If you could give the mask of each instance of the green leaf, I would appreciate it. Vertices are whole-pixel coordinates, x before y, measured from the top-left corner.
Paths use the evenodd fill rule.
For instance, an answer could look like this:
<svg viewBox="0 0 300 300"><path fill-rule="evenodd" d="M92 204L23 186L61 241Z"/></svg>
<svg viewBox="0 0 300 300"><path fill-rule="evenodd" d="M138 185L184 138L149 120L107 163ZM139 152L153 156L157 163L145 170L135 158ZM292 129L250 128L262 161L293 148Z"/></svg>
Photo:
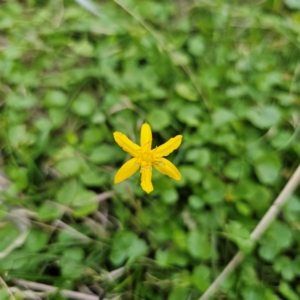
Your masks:
<svg viewBox="0 0 300 300"><path fill-rule="evenodd" d="M60 108L50 108L49 111L49 117L52 123L55 128L58 128L62 126L66 120L66 115L65 111Z"/></svg>
<svg viewBox="0 0 300 300"><path fill-rule="evenodd" d="M46 245L48 241L48 235L46 232L35 230L37 229L31 229L28 236L27 237L25 244L26 249L30 252L37 252L43 249Z"/></svg>
<svg viewBox="0 0 300 300"><path fill-rule="evenodd" d="M235 221L230 221L228 225L226 227L226 234L230 239L236 243L240 250L244 252L244 253L248 253L252 251L254 244L254 243L250 238L250 234L248 230L239 223Z"/></svg>
<svg viewBox="0 0 300 300"><path fill-rule="evenodd" d="M17 167L11 166L6 169L6 172L9 177L14 183L18 191L21 191L27 188L28 186L29 181L28 174L28 169L21 167Z"/></svg>
<svg viewBox="0 0 300 300"><path fill-rule="evenodd" d="M95 111L96 107L96 102L94 98L89 94L85 93L81 93L77 99L73 102L72 107L72 111L77 115L83 117L87 117L91 115Z"/></svg>
<svg viewBox="0 0 300 300"><path fill-rule="evenodd" d="M194 87L191 84L187 83L178 83L177 85L176 83L175 89L176 93L181 97L190 101L197 101L198 99L198 94Z"/></svg>
<svg viewBox="0 0 300 300"><path fill-rule="evenodd" d="M298 0L284 0L285 5L288 7L288 8L297 10L298 8L300 11L300 4Z"/></svg>
<svg viewBox="0 0 300 300"><path fill-rule="evenodd" d="M33 134L28 131L25 125L17 125L9 128L8 135L10 143L13 148L19 148L23 146L27 146L33 144L35 140L35 138Z"/></svg>
<svg viewBox="0 0 300 300"><path fill-rule="evenodd" d="M211 257L212 253L211 245L205 233L194 230L189 233L187 243L189 253L195 258L200 259L204 259L202 260L208 259Z"/></svg>
<svg viewBox="0 0 300 300"><path fill-rule="evenodd" d="M102 185L103 185L107 178L106 178L105 174L98 173L91 170L81 174L80 177L81 181L83 182L85 186L94 187L98 187Z"/></svg>
<svg viewBox="0 0 300 300"><path fill-rule="evenodd" d="M83 165L81 160L77 158L73 157L69 157L71 158L67 158L60 160L56 163L56 167L59 172L66 176L72 176L80 174L84 169L84 165Z"/></svg>
<svg viewBox="0 0 300 300"><path fill-rule="evenodd" d="M9 290L5 288L1 287L3 288L0 288L0 299L6 300L10 300L11 299L11 295Z"/></svg>
<svg viewBox="0 0 300 300"><path fill-rule="evenodd" d="M104 140L105 136L105 131L100 129L97 127L90 127L86 129L83 134L83 139L84 143L90 146L91 145L98 144Z"/></svg>
<svg viewBox="0 0 300 300"><path fill-rule="evenodd" d="M148 248L146 242L143 240L137 237L134 233L130 232L120 232L118 233L117 233L113 240L112 246L112 250L109 257L110 261L116 266L122 264L127 258L132 259L133 259L140 256L145 254L146 253Z"/></svg>
<svg viewBox="0 0 300 300"><path fill-rule="evenodd" d="M75 279L80 278L83 271L83 266L79 263L83 260L84 256L84 252L81 248L75 247L71 248L64 251L63 256L61 260L61 263L62 275L70 279Z"/></svg>
<svg viewBox="0 0 300 300"><path fill-rule="evenodd" d="M182 122L188 124L186 125L197 127L200 122L201 108L200 110L199 106L191 104L187 104L189 105L184 105L178 112L178 119Z"/></svg>
<svg viewBox="0 0 300 300"><path fill-rule="evenodd" d="M246 203L242 202L239 202L235 203L236 208L241 215L247 216L251 215L252 211L250 207Z"/></svg>
<svg viewBox="0 0 300 300"><path fill-rule="evenodd" d="M295 222L298 220L299 220L300 208L300 198L295 195L291 195L288 200L283 209L285 217L290 221Z"/></svg>
<svg viewBox="0 0 300 300"><path fill-rule="evenodd" d="M93 44L89 43L90 42L86 40L82 40L82 41L73 42L70 46L73 50L76 53L83 56L87 56L88 57L93 55L94 51Z"/></svg>
<svg viewBox="0 0 300 300"><path fill-rule="evenodd" d="M216 189L211 190L203 194L203 198L204 202L211 204L215 204L224 201L225 192L221 187L220 189L216 188Z"/></svg>
<svg viewBox="0 0 300 300"><path fill-rule="evenodd" d="M280 131L282 132L279 132L271 138L271 143L274 148L277 148L286 147L291 140L292 136L292 132L284 131Z"/></svg>
<svg viewBox="0 0 300 300"><path fill-rule="evenodd" d="M155 260L159 263L163 265L166 265L168 261L169 253L169 252L170 251L166 250L157 249L156 253L155 254Z"/></svg>
<svg viewBox="0 0 300 300"><path fill-rule="evenodd" d="M16 251L9 254L9 255L4 258L0 259L1 270L2 269L11 271L14 270L19 270L26 269L27 264L28 266L29 259L29 255L23 251Z"/></svg>
<svg viewBox="0 0 300 300"><path fill-rule="evenodd" d="M45 118L40 118L35 121L34 126L40 131L44 133L45 133L51 130L52 128L52 124L50 120Z"/></svg>
<svg viewBox="0 0 300 300"><path fill-rule="evenodd" d="M254 168L255 166L255 172L259 180L264 184L274 184L279 176L282 166L281 167L281 162L278 156L276 155L268 154L270 155L265 155L256 160L255 163Z"/></svg>
<svg viewBox="0 0 300 300"><path fill-rule="evenodd" d="M281 281L279 286L279 290L282 295L288 300L298 300L298 296L294 291L285 281Z"/></svg>
<svg viewBox="0 0 300 300"><path fill-rule="evenodd" d="M112 146L106 145L104 144L93 149L92 152L89 157L91 161L92 162L98 164L104 164L116 159L117 159L121 156L122 152L116 147L118 146Z"/></svg>
<svg viewBox="0 0 300 300"><path fill-rule="evenodd" d="M206 204L204 202L199 196L195 195L190 195L188 198L188 203L191 208L197 210L201 208Z"/></svg>
<svg viewBox="0 0 300 300"><path fill-rule="evenodd" d="M191 54L197 57L201 57L205 50L205 42L204 38L200 35L196 35L189 38L188 43L188 49Z"/></svg>
<svg viewBox="0 0 300 300"><path fill-rule="evenodd" d="M179 286L177 286L173 288L169 296L168 295L168 300L179 300L188 299L188 298L190 291L185 287Z"/></svg>
<svg viewBox="0 0 300 300"><path fill-rule="evenodd" d="M37 99L34 97L29 95L27 96L22 96L15 94L11 94L13 93L9 94L6 100L7 105L14 109L19 110L29 109L33 107L37 103Z"/></svg>
<svg viewBox="0 0 300 300"><path fill-rule="evenodd" d="M228 164L225 166L224 170L224 174L229 178L233 180L241 179L245 177L249 174L249 165L244 161L240 159L232 159L234 160L230 160Z"/></svg>
<svg viewBox="0 0 300 300"><path fill-rule="evenodd" d="M264 106L266 107L254 108L253 109L248 111L247 116L247 117L251 123L252 122L254 126L255 126L261 129L267 129L274 125L275 125L279 122L281 118L281 114L279 110L274 106Z"/></svg>
<svg viewBox="0 0 300 300"><path fill-rule="evenodd" d="M171 58L174 65L180 66L182 65L186 65L188 64L190 60L188 55L183 52L179 51L175 51L177 52L172 52Z"/></svg>
<svg viewBox="0 0 300 300"><path fill-rule="evenodd" d="M277 246L276 242L271 240L266 240L268 241L264 241L262 246L261 247L260 245L259 252L260 257L261 257L267 261L273 262L273 261L278 254L280 250Z"/></svg>
<svg viewBox="0 0 300 300"><path fill-rule="evenodd" d="M48 221L58 219L62 216L64 212L63 209L53 203L46 201L46 202L42 204L42 205L39 209L38 213L37 218L42 221Z"/></svg>
<svg viewBox="0 0 300 300"><path fill-rule="evenodd" d="M210 151L207 149L201 148L203 149L189 149L186 153L185 157L187 161L191 162L199 166L203 167L208 165L210 161L211 157Z"/></svg>
<svg viewBox="0 0 300 300"><path fill-rule="evenodd" d="M293 237L291 228L290 228L284 223L277 221L273 223L271 228L273 236L273 239L276 241L277 245L281 250L286 249L291 246L291 245L293 241Z"/></svg>
<svg viewBox="0 0 300 300"><path fill-rule="evenodd" d="M67 258L76 261L82 261L85 255L83 250L82 248L74 247L73 248L67 249L65 250L63 254L63 258Z"/></svg>
<svg viewBox="0 0 300 300"><path fill-rule="evenodd" d="M201 265L196 267L193 269L192 277L192 280L193 284L197 287L199 291L203 293L204 292L207 290L211 283L211 272L209 268L205 265Z"/></svg>
<svg viewBox="0 0 300 300"><path fill-rule="evenodd" d="M99 204L95 202L93 203L88 203L86 204L84 203L79 207L74 208L73 212L72 213L73 216L79 218L84 217L97 211L98 205Z"/></svg>
<svg viewBox="0 0 300 300"><path fill-rule="evenodd" d="M273 200L271 191L267 188L262 186L254 186L252 192L252 193L247 199L247 200L249 204L253 209L257 211L261 211L265 210L271 205L271 201ZM259 198L259 202L258 200Z"/></svg>
<svg viewBox="0 0 300 300"><path fill-rule="evenodd" d="M172 238L172 239L177 247L182 250L186 250L187 246L187 233L182 230L177 230L173 233Z"/></svg>
<svg viewBox="0 0 300 300"><path fill-rule="evenodd" d="M214 112L212 116L213 124L216 128L220 127L236 119L236 117L230 110L222 108L219 108Z"/></svg>
<svg viewBox="0 0 300 300"><path fill-rule="evenodd" d="M200 171L196 168L192 166L187 165L183 165L179 167L179 170L182 175L182 179L183 183L187 181L193 183L193 184L198 183L201 181L202 175Z"/></svg>
<svg viewBox="0 0 300 300"><path fill-rule="evenodd" d="M56 201L64 205L70 206L73 200L73 199L78 192L79 191L83 188L79 186L75 180L71 180L64 183L61 188L57 191L56 196Z"/></svg>
<svg viewBox="0 0 300 300"><path fill-rule="evenodd" d="M149 125L150 124L153 131L159 131L165 128L170 125L171 121L170 115L165 110L157 109L153 109L148 116Z"/></svg>
<svg viewBox="0 0 300 300"><path fill-rule="evenodd" d="M179 197L178 192L174 189L168 189L164 191L161 196L164 203L171 205L177 202Z"/></svg>
<svg viewBox="0 0 300 300"><path fill-rule="evenodd" d="M290 281L294 279L297 275L295 271L294 264L287 256L279 256L281 257L277 258L273 266L274 270L278 273L281 273L282 276L285 280Z"/></svg>
<svg viewBox="0 0 300 300"><path fill-rule="evenodd" d="M13 243L17 238L20 234L19 230L14 226L10 223L4 223L1 228L0 233L0 251L2 251L8 247L13 244Z"/></svg>
<svg viewBox="0 0 300 300"><path fill-rule="evenodd" d="M278 99L279 103L283 106L288 106L292 105L295 101L295 99L294 95L293 95L289 93L283 93L277 92L279 93L276 93L275 97ZM296 1L299 3L298 0L293 0Z"/></svg>
<svg viewBox="0 0 300 300"><path fill-rule="evenodd" d="M92 120L91 120L93 124L99 124L104 123L104 122L106 119L106 117L103 112L99 111L96 111L92 117Z"/></svg>
<svg viewBox="0 0 300 300"><path fill-rule="evenodd" d="M134 239L132 243L128 249L128 253L127 254L129 258L134 258L143 255L147 252L147 245L145 241L141 239L137 238L135 239Z"/></svg>
<svg viewBox="0 0 300 300"><path fill-rule="evenodd" d="M63 107L66 105L68 100L66 94L63 92L59 90L51 90L53 91L49 91L45 96L44 100L44 104L49 107Z"/></svg>
<svg viewBox="0 0 300 300"><path fill-rule="evenodd" d="M264 294L264 292L261 287L256 288L250 287L246 287L246 288L242 290L243 300L266 300L266 298Z"/></svg>
<svg viewBox="0 0 300 300"><path fill-rule="evenodd" d="M79 207L84 206L88 204L92 204L97 203L96 200L96 194L94 191L82 189L77 189L76 193L72 199L70 203L72 205L76 207Z"/></svg>

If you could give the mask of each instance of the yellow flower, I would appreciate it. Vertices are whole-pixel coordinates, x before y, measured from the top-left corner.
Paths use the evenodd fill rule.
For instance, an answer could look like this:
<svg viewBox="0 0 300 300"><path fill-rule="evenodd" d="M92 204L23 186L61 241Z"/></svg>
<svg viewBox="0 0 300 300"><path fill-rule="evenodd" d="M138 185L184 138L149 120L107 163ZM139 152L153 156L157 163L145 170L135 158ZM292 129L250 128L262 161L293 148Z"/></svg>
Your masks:
<svg viewBox="0 0 300 300"><path fill-rule="evenodd" d="M118 171L115 176L114 181L115 184L120 182L126 179L135 173L139 168L141 175L141 188L148 193L153 192L152 177L152 165L160 172L176 180L181 180L181 175L178 169L171 162L164 158L180 146L183 137L180 135L170 139L162 145L151 150L152 144L152 132L149 124L145 123L141 127L140 146L131 141L127 136L120 132L114 132L114 138L117 144L125 151L134 157L125 163Z"/></svg>

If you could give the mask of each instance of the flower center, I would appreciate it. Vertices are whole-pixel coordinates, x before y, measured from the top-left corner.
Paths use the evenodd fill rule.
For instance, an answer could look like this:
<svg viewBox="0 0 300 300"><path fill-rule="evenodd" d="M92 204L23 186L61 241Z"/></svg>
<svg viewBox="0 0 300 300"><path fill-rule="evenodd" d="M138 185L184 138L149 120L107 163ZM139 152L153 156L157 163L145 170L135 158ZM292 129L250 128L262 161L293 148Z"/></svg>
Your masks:
<svg viewBox="0 0 300 300"><path fill-rule="evenodd" d="M160 161L161 155L157 154L156 151L142 150L141 150L137 159L136 165L141 167L142 169L147 170L151 168L153 164L155 164L159 166L163 163Z"/></svg>
<svg viewBox="0 0 300 300"><path fill-rule="evenodd" d="M148 163L153 161L153 157L150 151L145 151L147 152L142 153L141 157L142 161L148 162Z"/></svg>
<svg viewBox="0 0 300 300"><path fill-rule="evenodd" d="M151 152L151 151L146 150L142 150L137 158L137 165L144 169L148 169L151 168L152 163L155 161L155 158Z"/></svg>

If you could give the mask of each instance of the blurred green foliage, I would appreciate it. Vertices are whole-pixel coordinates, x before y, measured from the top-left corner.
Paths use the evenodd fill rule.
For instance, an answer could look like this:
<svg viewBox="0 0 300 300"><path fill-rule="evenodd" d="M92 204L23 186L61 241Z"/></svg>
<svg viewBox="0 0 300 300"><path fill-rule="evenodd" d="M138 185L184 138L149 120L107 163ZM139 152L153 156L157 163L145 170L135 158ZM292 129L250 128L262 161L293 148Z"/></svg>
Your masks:
<svg viewBox="0 0 300 300"><path fill-rule="evenodd" d="M0 260L0 273L10 287L13 278L21 278L73 290L86 286L98 293L105 291L106 299L198 299L239 248L247 255L241 267L224 282L216 299L257 300L299 299L300 257L300 194L293 195L280 215L256 246L249 241L250 234L299 163L300 147L299 135L300 105L300 8L298 0L198 1L96 1L100 16L93 15L75 1L67 0L42 1L29 0L25 1L5 1L0 6L0 116L1 168L11 184L1 193L0 251L5 251L16 239L22 230L29 230L25 242ZM183 134L183 144L171 158L181 171L183 179L177 182L155 172L153 176L155 190L148 196L140 189L138 173L120 185L113 186L113 178L116 171L128 157L114 142L112 133L119 130L138 142L140 126L145 121L149 122L154 132L153 147L177 134ZM1 287L0 298L8 297L6 289ZM65 299L55 294L47 299Z"/></svg>

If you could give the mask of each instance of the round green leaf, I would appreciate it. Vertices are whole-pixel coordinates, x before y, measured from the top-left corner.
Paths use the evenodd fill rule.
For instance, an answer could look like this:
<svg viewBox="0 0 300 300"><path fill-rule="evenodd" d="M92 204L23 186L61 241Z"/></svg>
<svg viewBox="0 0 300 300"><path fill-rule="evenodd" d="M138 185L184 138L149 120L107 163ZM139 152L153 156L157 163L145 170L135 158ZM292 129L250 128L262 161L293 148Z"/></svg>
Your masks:
<svg viewBox="0 0 300 300"><path fill-rule="evenodd" d="M84 117L90 116L95 110L96 108L96 102L94 98L89 94L85 93L81 93L78 98L73 102L72 107L72 111L79 116Z"/></svg>
<svg viewBox="0 0 300 300"><path fill-rule="evenodd" d="M54 91L49 91L45 96L44 102L46 106L53 107L64 107L67 103L67 97L65 93L59 90L52 90Z"/></svg>
<svg viewBox="0 0 300 300"><path fill-rule="evenodd" d="M47 233L45 232L34 229L31 229L28 236L27 237L25 244L26 249L31 252L37 252L43 249L46 245L49 238Z"/></svg>
<svg viewBox="0 0 300 300"><path fill-rule="evenodd" d="M201 208L206 204L204 202L199 196L195 195L190 195L188 198L188 203L191 208L197 210Z"/></svg>
<svg viewBox="0 0 300 300"><path fill-rule="evenodd" d="M187 243L189 253L195 258L202 259L208 259L211 257L212 253L211 245L208 238L205 234L206 233L194 230L189 233Z"/></svg>
<svg viewBox="0 0 300 300"><path fill-rule="evenodd" d="M171 119L169 113L164 110L158 109L154 109L156 110L152 110L148 116L149 125L150 124L153 131L159 131L170 125L171 121Z"/></svg>
<svg viewBox="0 0 300 300"><path fill-rule="evenodd" d="M179 96L190 101L196 101L198 100L198 96L197 92L193 86L191 84L187 83L179 83L175 85L175 90Z"/></svg>
<svg viewBox="0 0 300 300"><path fill-rule="evenodd" d="M164 203L169 204L170 204L170 205L175 203L176 202L177 202L179 196L176 190L174 189L168 189L164 191L161 196L162 196L162 201L163 199Z"/></svg>
<svg viewBox="0 0 300 300"><path fill-rule="evenodd" d="M189 105L185 105L179 110L177 115L179 120L184 123L185 123L190 126L198 126L200 122L201 108L200 110L199 106L191 104L187 104Z"/></svg>
<svg viewBox="0 0 300 300"><path fill-rule="evenodd" d="M230 110L222 108L219 108L214 112L212 116L213 124L217 128L222 126L229 122L230 122L236 119L236 116Z"/></svg>
<svg viewBox="0 0 300 300"><path fill-rule="evenodd" d="M210 279L211 273L210 268L205 265L201 265L196 267L193 270L192 276L192 280L193 284L197 287L200 292L203 292L207 290L211 283L211 277Z"/></svg>
<svg viewBox="0 0 300 300"><path fill-rule="evenodd" d="M210 153L208 149L189 149L186 154L186 160L195 164L202 167L207 166L210 161L210 157L211 157Z"/></svg>
<svg viewBox="0 0 300 300"><path fill-rule="evenodd" d="M192 184L198 183L201 181L202 175L200 171L196 168L193 166L188 165L184 165L179 167L179 170L182 175L182 178L183 182L189 182L194 183Z"/></svg>
<svg viewBox="0 0 300 300"><path fill-rule="evenodd" d="M300 11L300 2L297 0L284 0L285 5L288 7L288 8L297 10L298 8Z"/></svg>
<svg viewBox="0 0 300 300"><path fill-rule="evenodd" d="M121 151L116 147L118 146L112 146L103 144L103 145L100 146L93 149L93 150L89 157L90 159L93 163L102 164L110 162L119 158L122 151Z"/></svg>
<svg viewBox="0 0 300 300"><path fill-rule="evenodd" d="M205 48L205 41L203 37L199 35L194 35L196 36L192 36L188 41L188 49L191 54L197 57L202 56L204 52Z"/></svg>
<svg viewBox="0 0 300 300"><path fill-rule="evenodd" d="M264 106L266 107L254 108L248 111L247 116L247 117L251 123L252 122L254 126L255 126L261 129L267 129L276 124L280 121L281 117L280 111L274 106Z"/></svg>
<svg viewBox="0 0 300 300"><path fill-rule="evenodd" d="M278 156L276 155L267 155L258 159L255 163L254 168L255 166L255 171L258 178L263 184L271 184L275 183L275 182L279 176L281 168L281 162Z"/></svg>

